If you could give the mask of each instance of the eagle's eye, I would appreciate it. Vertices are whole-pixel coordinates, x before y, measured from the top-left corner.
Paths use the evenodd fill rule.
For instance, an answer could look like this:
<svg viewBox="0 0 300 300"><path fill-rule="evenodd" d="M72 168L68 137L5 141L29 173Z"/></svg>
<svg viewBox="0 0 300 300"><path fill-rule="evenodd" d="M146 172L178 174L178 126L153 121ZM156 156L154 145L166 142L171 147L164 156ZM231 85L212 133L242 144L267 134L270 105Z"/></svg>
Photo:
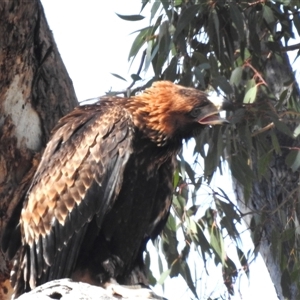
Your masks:
<svg viewBox="0 0 300 300"><path fill-rule="evenodd" d="M200 115L201 111L201 108L199 107L194 108L190 113L190 116L194 118L196 118Z"/></svg>

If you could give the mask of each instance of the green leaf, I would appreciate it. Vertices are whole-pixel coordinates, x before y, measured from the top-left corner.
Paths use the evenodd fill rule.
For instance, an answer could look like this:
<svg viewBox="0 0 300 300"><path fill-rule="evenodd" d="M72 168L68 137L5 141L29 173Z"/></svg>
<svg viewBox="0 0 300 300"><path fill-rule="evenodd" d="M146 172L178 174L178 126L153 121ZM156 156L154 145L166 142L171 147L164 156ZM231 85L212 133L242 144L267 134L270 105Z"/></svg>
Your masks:
<svg viewBox="0 0 300 300"><path fill-rule="evenodd" d="M168 217L167 223L163 230L161 234L161 248L164 255L168 264L169 269L174 263L174 261L178 259L179 255L177 248L178 246L178 242L176 234L176 221L172 214L169 214L169 219Z"/></svg>
<svg viewBox="0 0 300 300"><path fill-rule="evenodd" d="M209 254L211 257L211 248L210 244L207 239L204 233L202 228L199 223L196 223L197 227L197 234L192 236L191 236L193 241L194 241L196 245L200 246L203 257L205 257L205 253Z"/></svg>
<svg viewBox="0 0 300 300"><path fill-rule="evenodd" d="M118 78L119 79L123 80L127 82L127 80L121 76L117 74L113 73L110 74Z"/></svg>
<svg viewBox="0 0 300 300"><path fill-rule="evenodd" d="M209 62L209 61L202 53L195 51L194 53L193 51L192 58L193 60L194 58L197 62L196 64L210 63Z"/></svg>
<svg viewBox="0 0 300 300"><path fill-rule="evenodd" d="M221 219L220 223L223 230L225 228L228 233L228 234L232 239L236 241L240 241L238 229L237 231L234 221L229 217L225 216Z"/></svg>
<svg viewBox="0 0 300 300"><path fill-rule="evenodd" d="M163 267L162 258L159 254L158 256L158 264L159 272L162 273L163 273ZM158 247L157 250L158 252Z"/></svg>
<svg viewBox="0 0 300 300"><path fill-rule="evenodd" d="M263 7L263 17L269 26L272 27L274 26L275 20L274 15L272 10L269 6L265 5Z"/></svg>
<svg viewBox="0 0 300 300"><path fill-rule="evenodd" d="M275 108L282 109L283 105L285 105L286 101L288 100L287 97L289 97L289 88L288 88L284 90L283 91L280 96L279 99L279 101L277 102L275 106L277 107Z"/></svg>
<svg viewBox="0 0 300 300"><path fill-rule="evenodd" d="M183 30L191 21L197 13L198 13L201 6L202 5L192 5L183 11L183 13L181 14L177 24L176 29L174 33L174 39L178 38L177 37Z"/></svg>
<svg viewBox="0 0 300 300"><path fill-rule="evenodd" d="M277 154L281 154L281 149L279 144L278 139L276 135L272 129L271 134L271 138L272 144L276 153Z"/></svg>
<svg viewBox="0 0 300 300"><path fill-rule="evenodd" d="M215 90L218 86L225 94L231 94L233 91L231 86L228 82L224 76L219 76L215 78L213 78L212 84L215 88Z"/></svg>
<svg viewBox="0 0 300 300"><path fill-rule="evenodd" d="M260 17L260 14L258 14L254 6L249 12L248 17L249 38L250 43L249 47L252 47L254 51L255 54L259 56L261 55L261 42L259 36L257 32L257 27L259 22L258 18Z"/></svg>
<svg viewBox="0 0 300 300"><path fill-rule="evenodd" d="M154 40L150 40L148 43L147 49L146 52L145 69L145 73L147 71L149 67L153 60L153 59L157 54L159 48L159 44L154 42Z"/></svg>
<svg viewBox="0 0 300 300"><path fill-rule="evenodd" d="M184 161L185 165L185 171L187 174L193 185L195 185L195 172L188 162L186 161Z"/></svg>
<svg viewBox="0 0 300 300"><path fill-rule="evenodd" d="M151 27L142 28L144 29L139 30L140 32L135 39L131 47L129 54L128 60L132 59L131 58L136 56L136 55L147 40L147 37L151 32L153 28L153 26L149 26Z"/></svg>
<svg viewBox="0 0 300 300"><path fill-rule="evenodd" d="M173 187L176 188L179 182L180 177L179 174L179 170L176 168L173 179Z"/></svg>
<svg viewBox="0 0 300 300"><path fill-rule="evenodd" d="M213 54L210 54L209 57L209 61L211 68L212 76L214 77L218 77L219 75L219 71L218 62L216 58Z"/></svg>
<svg viewBox="0 0 300 300"><path fill-rule="evenodd" d="M259 177L261 180L261 177L265 175L267 171L273 156L272 152L268 152L261 156L258 160L258 171Z"/></svg>
<svg viewBox="0 0 300 300"><path fill-rule="evenodd" d="M293 137L296 138L300 133L300 123L295 129L293 133Z"/></svg>
<svg viewBox="0 0 300 300"><path fill-rule="evenodd" d="M182 218L183 215L186 202L184 198L182 196L178 195L173 195L172 202L173 207L180 218ZM176 222L175 225L176 227Z"/></svg>
<svg viewBox="0 0 300 300"><path fill-rule="evenodd" d="M232 161L235 162L238 167L239 171L244 174L245 174L245 177L249 179L253 179L255 178L251 169L248 164L248 160L246 160L247 158L240 156L235 156L237 157L232 157Z"/></svg>
<svg viewBox="0 0 300 300"><path fill-rule="evenodd" d="M182 4L182 0L174 0L173 2L175 7L178 6L180 6Z"/></svg>
<svg viewBox="0 0 300 300"><path fill-rule="evenodd" d="M119 17L124 20L129 21L138 21L144 19L145 17L141 15L121 15L116 13L118 17Z"/></svg>
<svg viewBox="0 0 300 300"><path fill-rule="evenodd" d="M166 225L168 229L174 232L177 230L176 225L176 221L173 215L171 214L170 213L166 224Z"/></svg>
<svg viewBox="0 0 300 300"><path fill-rule="evenodd" d="M161 4L159 1L154 1L152 6L151 11L150 22L151 22L157 12L157 11Z"/></svg>
<svg viewBox="0 0 300 300"><path fill-rule="evenodd" d="M255 246L259 245L261 242L262 233L261 226L262 221L261 220L260 216L256 216L258 215L252 217L250 222L251 236L253 242Z"/></svg>
<svg viewBox="0 0 300 300"><path fill-rule="evenodd" d="M153 59L154 67L154 71L156 76L159 77L161 73L162 68L165 63L170 51L170 46L171 40L169 32L169 23L170 22L166 21L161 24L159 28L158 45L159 45L157 55L155 63Z"/></svg>
<svg viewBox="0 0 300 300"><path fill-rule="evenodd" d="M287 166L291 168L293 172L297 171L299 169L300 165L300 150L291 150L289 154L286 157L285 162Z"/></svg>
<svg viewBox="0 0 300 300"><path fill-rule="evenodd" d="M243 67L238 67L234 69L231 74L230 80L230 84L237 86L239 85L242 78L243 71Z"/></svg>
<svg viewBox="0 0 300 300"><path fill-rule="evenodd" d="M224 212L226 216L233 220L238 220L236 221L240 222L240 217L236 210L235 206L233 204L229 203L227 203L215 197L216 203L219 207Z"/></svg>
<svg viewBox="0 0 300 300"><path fill-rule="evenodd" d="M164 79L167 80L174 82L176 80L177 74L178 59L177 56L174 56L171 61L169 65L165 70L163 74L164 75Z"/></svg>
<svg viewBox="0 0 300 300"><path fill-rule="evenodd" d="M212 247L218 259L216 260L219 261L222 263L223 266L225 263L225 255L226 255L224 247L224 243L223 238L219 230L214 224L210 230L210 244Z"/></svg>
<svg viewBox="0 0 300 300"><path fill-rule="evenodd" d="M151 0L143 0L142 2L142 6L140 12L142 12L145 7L150 1Z"/></svg>
<svg viewBox="0 0 300 300"><path fill-rule="evenodd" d="M240 217L236 211L235 206L231 203L226 203L215 197L215 202L219 210L220 211L221 211L220 215L223 215L224 212L224 217L222 218L220 223L222 227L226 229L230 237L234 239L235 240L239 239L239 233L236 228L236 226L234 220L235 220L240 223Z"/></svg>
<svg viewBox="0 0 300 300"><path fill-rule="evenodd" d="M136 74L131 74L131 78L135 81L138 81L143 79L138 75Z"/></svg>
<svg viewBox="0 0 300 300"><path fill-rule="evenodd" d="M163 272L160 276L159 281L158 279L157 283L162 285L162 283L163 285L166 279L170 274L171 272L171 268Z"/></svg>
<svg viewBox="0 0 300 300"><path fill-rule="evenodd" d="M200 205L193 205L186 211L188 212L186 212L189 217L195 215L198 211L198 207L199 209Z"/></svg>
<svg viewBox="0 0 300 300"><path fill-rule="evenodd" d="M169 9L169 1L161 0L160 1L162 4L166 14L167 15L169 20L171 20L172 16L172 14Z"/></svg>
<svg viewBox="0 0 300 300"><path fill-rule="evenodd" d="M189 267L186 261L182 260L180 263L180 270L179 272L185 280L188 286L193 293L196 298L197 300L198 298L195 286L194 285L193 279L192 279Z"/></svg>
<svg viewBox="0 0 300 300"><path fill-rule="evenodd" d="M198 67L195 67L194 69L194 73L196 78L200 83L202 88L205 88L205 84L203 71Z"/></svg>
<svg viewBox="0 0 300 300"><path fill-rule="evenodd" d="M206 70L210 69L210 64L207 62L199 64L198 68L202 70Z"/></svg>
<svg viewBox="0 0 300 300"><path fill-rule="evenodd" d="M219 29L220 25L219 24L219 20L217 12L215 8L214 7L211 11L211 16L214 24L215 34L216 32L215 37L217 37L217 49L219 53L220 51L220 36Z"/></svg>
<svg viewBox="0 0 300 300"><path fill-rule="evenodd" d="M239 34L239 37L240 41L244 40L244 28L243 15L235 2L230 2L229 5L230 11L230 15L235 26Z"/></svg>
<svg viewBox="0 0 300 300"><path fill-rule="evenodd" d="M243 123L237 128L238 130L238 135L242 142L245 143L246 148L249 154L253 147L252 140L252 138L251 133L249 129L250 127L249 123L246 121L243 125Z"/></svg>
<svg viewBox="0 0 300 300"><path fill-rule="evenodd" d="M255 86L253 87L247 91L244 97L243 102L243 103L250 104L248 103L253 103L255 101L257 92L257 86Z"/></svg>
<svg viewBox="0 0 300 300"><path fill-rule="evenodd" d="M287 125L282 121L277 118L274 118L272 119L275 125L275 126L278 130L291 137L293 137L293 135L291 131Z"/></svg>
<svg viewBox="0 0 300 300"><path fill-rule="evenodd" d="M250 193L251 187L254 176L252 171L250 167L248 166L246 158L245 158L240 155L236 156L232 156L231 161L231 170L232 174L244 187L244 195L246 203L248 199L250 195Z"/></svg>
<svg viewBox="0 0 300 300"><path fill-rule="evenodd" d="M240 262L243 267L244 270L248 278L249 276L249 266L246 255L244 253L239 247L236 247L237 252L239 259Z"/></svg>

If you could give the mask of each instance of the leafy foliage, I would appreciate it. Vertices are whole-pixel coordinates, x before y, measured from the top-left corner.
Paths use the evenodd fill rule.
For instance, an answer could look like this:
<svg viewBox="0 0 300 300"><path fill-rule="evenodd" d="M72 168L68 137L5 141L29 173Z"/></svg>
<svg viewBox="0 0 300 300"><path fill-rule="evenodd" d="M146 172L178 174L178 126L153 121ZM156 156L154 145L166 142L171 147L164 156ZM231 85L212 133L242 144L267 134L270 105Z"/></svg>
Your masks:
<svg viewBox="0 0 300 300"><path fill-rule="evenodd" d="M288 45L296 34L300 35L300 1L240 1L236 0L192 1L149 1L143 1L141 11L151 4L150 25L137 31L137 35L129 54L129 60L135 59L139 53L143 52L141 64L146 72L152 66L154 75L142 88L148 87L154 80L170 80L180 84L227 95L233 102L234 110L228 117L232 125L225 127L209 128L196 139L195 152L199 154L204 162L204 173L199 177L188 163L181 157L179 163L180 169L175 176L176 193L173 200L173 211L161 238L162 246L168 265L167 271L163 272L158 282L163 283L166 277L181 275L185 280L196 298L197 292L187 261L192 244L198 249L205 264L207 257L214 257L216 264L222 264L223 268L224 282L229 292L233 293L232 285L238 272L234 263L227 257L224 245L224 235L229 235L236 244L237 251L244 269L248 271L248 262L238 245L239 234L236 227L243 215L235 205L222 190L210 192L215 204L202 212L201 199L195 194L202 184L209 184L216 170L222 171L221 162L226 160L230 166L232 175L243 192L237 195L251 211L250 225L256 252L263 237L270 243L275 261L279 264L282 273L281 284L283 296L290 298L297 297L300 291L299 280L300 275L298 182L300 162L299 139L300 118L299 90L286 53L296 47ZM179 230L184 233L185 246L179 251L177 234ZM139 16L119 16L124 19L139 20ZM193 185L193 192L185 192L182 187ZM133 81L140 80L141 67ZM290 294L293 286L297 293Z"/></svg>

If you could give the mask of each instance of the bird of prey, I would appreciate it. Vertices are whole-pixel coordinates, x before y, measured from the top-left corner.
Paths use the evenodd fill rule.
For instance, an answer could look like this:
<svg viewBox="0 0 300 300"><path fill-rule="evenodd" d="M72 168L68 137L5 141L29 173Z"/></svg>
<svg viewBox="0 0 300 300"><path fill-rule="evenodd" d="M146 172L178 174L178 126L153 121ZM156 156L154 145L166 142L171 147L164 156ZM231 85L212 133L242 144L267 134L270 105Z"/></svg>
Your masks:
<svg viewBox="0 0 300 300"><path fill-rule="evenodd" d="M53 279L67 278L99 285L104 284L112 279L121 284L147 283L143 257L143 253L149 240L157 237L165 224L170 210L173 188L173 175L176 165L176 157L182 146L182 141L192 137L208 125L222 124L226 121L219 116L224 101L216 101L205 93L193 88L188 88L166 81L155 82L141 94L128 98L104 96L94 105L80 106L60 120L53 132L44 152L40 163L27 193L17 221L11 221L3 237L3 248L11 259L20 248L19 259L12 279L17 296Z"/></svg>

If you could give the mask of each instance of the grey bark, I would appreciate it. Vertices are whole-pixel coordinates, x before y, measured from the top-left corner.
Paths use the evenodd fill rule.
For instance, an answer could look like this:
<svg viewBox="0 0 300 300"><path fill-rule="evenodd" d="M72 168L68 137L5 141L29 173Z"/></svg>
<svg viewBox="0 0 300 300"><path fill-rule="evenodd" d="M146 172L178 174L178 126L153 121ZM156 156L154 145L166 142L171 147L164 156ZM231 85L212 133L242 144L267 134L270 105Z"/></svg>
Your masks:
<svg viewBox="0 0 300 300"><path fill-rule="evenodd" d="M26 191L38 164L41 153L49 138L52 129L60 118L69 112L78 104L72 83L65 68L46 20L44 12L39 0L21 1L3 0L0 5L0 98L0 240L4 228L14 209ZM67 278L47 283L26 294L22 295L18 299L123 299L118 293L122 293L128 299L164 299L155 295L151 290L143 288L133 289L116 285L110 292L102 288L83 283L73 282ZM9 274L13 263L6 259L4 254L0 250L0 300L10 300L13 292L9 280Z"/></svg>
<svg viewBox="0 0 300 300"><path fill-rule="evenodd" d="M59 119L77 105L77 100L72 83L63 64L52 34L48 26L41 3L37 0L23 1L2 0L0 4L0 95L0 239L4 228L14 209L26 190L39 160L39 155L49 138L50 132ZM9 299L11 291L8 280L11 263L7 261L2 253L0 253L0 299Z"/></svg>

